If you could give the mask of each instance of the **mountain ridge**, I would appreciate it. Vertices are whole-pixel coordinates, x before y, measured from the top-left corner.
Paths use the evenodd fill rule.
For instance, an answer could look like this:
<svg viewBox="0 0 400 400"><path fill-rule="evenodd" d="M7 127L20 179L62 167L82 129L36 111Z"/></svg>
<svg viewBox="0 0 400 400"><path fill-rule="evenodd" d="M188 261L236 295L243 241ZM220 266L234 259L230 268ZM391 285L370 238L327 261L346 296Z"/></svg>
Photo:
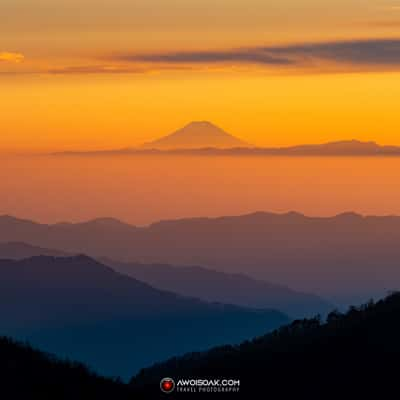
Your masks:
<svg viewBox="0 0 400 400"><path fill-rule="evenodd" d="M20 343L5 337L0 337L0 369L1 391L4 396L11 399L66 399L75 399L79 400L94 399L131 399L133 394L125 385L118 381L104 378L95 374L84 365L77 362L67 361L32 348L27 343Z"/></svg>
<svg viewBox="0 0 400 400"><path fill-rule="evenodd" d="M212 378L217 377L226 377L240 379L239 393L229 394L243 399L258 398L264 391L274 398L341 398L345 392L348 398L369 398L373 392L378 395L373 397L386 397L397 390L397 373L395 368L400 352L398 337L400 333L400 293L394 293L375 303L371 301L359 307L350 307L346 313L332 311L325 322L317 318L297 320L270 333L244 342L237 346L216 347L206 352L193 352L180 357L175 357L142 370L130 382L133 389L148 395L155 394L157 389L156 385L163 377L167 376L178 381L190 380L194 377ZM177 393L177 397L185 393Z"/></svg>
<svg viewBox="0 0 400 400"><path fill-rule="evenodd" d="M273 147L254 146L235 138L238 142L233 142L228 145L217 145L213 144L212 140L204 142L192 141L185 144L187 145L180 144L176 146L172 144L169 146L162 143L169 136L150 142L138 147L128 147L119 149L115 149L96 151L69 151L52 153L52 155L71 155L94 156L110 155L165 156L233 156L238 157L242 156L273 157L283 156L286 157L356 157L395 157L400 156L400 146L392 145L381 145L373 141L362 141L354 139L334 141L316 144L302 144L289 146Z"/></svg>
<svg viewBox="0 0 400 400"><path fill-rule="evenodd" d="M243 340L246 336L268 331L290 320L288 316L277 310L247 308L229 304L207 302L153 287L146 283L119 273L108 266L85 255L67 257L40 256L21 260L0 260L0 332L21 341L27 341L38 348L63 358L74 359L85 363L94 370L106 375L128 377L137 369L167 355L180 354L191 349L205 349L213 345L226 342L233 343Z"/></svg>
<svg viewBox="0 0 400 400"><path fill-rule="evenodd" d="M260 212L246 215L214 218L194 218L165 221L142 227L127 225L109 227L102 224L72 225L65 229L53 225L25 224L16 220L12 222L0 220L0 242L25 242L35 246L76 254L81 253L97 258L106 257L117 261L148 264L168 264L176 266L200 265L218 271L230 273L243 273L255 279L269 281L304 292L314 293L336 304L357 303L367 296L381 296L400 287L400 273L395 263L400 257L398 242L400 234L400 216L365 216L349 212L330 217L310 217L297 213L276 214ZM363 279L358 278L362 271Z"/></svg>
<svg viewBox="0 0 400 400"><path fill-rule="evenodd" d="M321 315L325 315L336 307L324 299L310 293L300 292L287 287L262 280L256 280L244 274L223 272L200 266L176 266L164 264L152 264L124 263L104 258L100 260L117 271L149 284L154 287L186 296L193 296L205 301L217 302L255 308L270 308L279 310L294 318Z"/></svg>
<svg viewBox="0 0 400 400"><path fill-rule="evenodd" d="M263 280L256 280L244 274L236 274L223 272L200 266L176 266L165 264L156 264L126 263L98 256L97 260L118 272L148 284L154 288L171 292L187 297L195 297L206 302L216 302L246 307L268 309L278 309L293 318L311 316L318 314L325 315L336 306L326 300L311 293L300 292L285 286L279 285ZM37 256L70 257L74 254L13 242L15 243L0 243L0 259L9 259L20 260Z"/></svg>
<svg viewBox="0 0 400 400"><path fill-rule="evenodd" d="M186 125L182 128L168 135L144 144L141 148L172 150L180 149L215 148L231 148L248 146L248 144L223 130L209 121L193 121Z"/></svg>

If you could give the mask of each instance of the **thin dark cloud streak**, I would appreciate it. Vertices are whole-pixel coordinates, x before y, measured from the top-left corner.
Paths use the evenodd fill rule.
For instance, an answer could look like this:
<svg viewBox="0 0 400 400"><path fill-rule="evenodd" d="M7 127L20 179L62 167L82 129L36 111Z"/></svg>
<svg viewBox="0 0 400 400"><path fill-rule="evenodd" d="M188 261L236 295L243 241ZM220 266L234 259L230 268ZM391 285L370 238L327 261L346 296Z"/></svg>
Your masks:
<svg viewBox="0 0 400 400"><path fill-rule="evenodd" d="M192 68L188 66L183 65L175 67L166 66L162 68L140 67L129 64L124 66L118 65L91 65L69 66L49 69L42 71L42 73L52 75L95 75L106 74L115 75L122 74L120 75L129 74L145 74L159 71L160 70L192 70Z"/></svg>
<svg viewBox="0 0 400 400"><path fill-rule="evenodd" d="M360 66L400 66L400 39L369 39L361 40L321 42L275 46L251 47L217 51L180 51L146 54L124 54L114 57L114 60L126 62L139 62L173 64L218 64L223 63L256 64L275 66L295 66L306 65L316 61L331 62L341 64L352 64Z"/></svg>
<svg viewBox="0 0 400 400"><path fill-rule="evenodd" d="M229 62L252 63L258 63L274 65L290 65L294 62L288 58L273 56L261 48L250 48L248 49L242 49L222 51L202 51L161 53L142 55L122 55L117 57L118 61L132 62L136 62L173 63L218 63Z"/></svg>
<svg viewBox="0 0 400 400"><path fill-rule="evenodd" d="M400 39L371 39L367 40L341 41L336 42L316 43L273 48L264 48L264 50L278 55L287 55L304 57L314 59L319 59L329 61L343 62L355 64L378 65L400 65Z"/></svg>
<svg viewBox="0 0 400 400"><path fill-rule="evenodd" d="M61 75L68 75L91 74L142 74L148 71L142 68L122 68L113 66L93 65L85 65L83 66L70 66L58 68L55 68L44 71L44 73L48 74Z"/></svg>

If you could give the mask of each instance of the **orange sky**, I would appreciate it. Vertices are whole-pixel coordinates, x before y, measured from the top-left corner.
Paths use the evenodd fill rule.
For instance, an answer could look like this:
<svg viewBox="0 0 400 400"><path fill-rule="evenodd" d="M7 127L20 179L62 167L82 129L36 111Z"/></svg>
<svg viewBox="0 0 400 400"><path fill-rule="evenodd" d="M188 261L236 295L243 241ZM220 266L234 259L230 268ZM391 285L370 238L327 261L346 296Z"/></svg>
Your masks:
<svg viewBox="0 0 400 400"><path fill-rule="evenodd" d="M1 123L0 150L29 150L96 149L132 146L169 133L192 120L209 120L251 143L268 146L347 139L374 140L383 144L400 144L398 106L400 95L400 8L400 2L381 0L338 0L329 3L316 0L185 0L112 0L62 0L55 2L51 0L2 0L0 7L0 101Z"/></svg>
<svg viewBox="0 0 400 400"><path fill-rule="evenodd" d="M134 224L146 224L163 219L173 219L185 217L235 215L260 211L285 212L293 210L316 216L332 215L347 211L354 211L369 215L400 214L400 159L396 157L319 158L255 157L142 157L120 156L90 157L4 156L2 160L0 171L1 192L0 201L0 215L9 214L43 222L80 221L101 217L115 217Z"/></svg>

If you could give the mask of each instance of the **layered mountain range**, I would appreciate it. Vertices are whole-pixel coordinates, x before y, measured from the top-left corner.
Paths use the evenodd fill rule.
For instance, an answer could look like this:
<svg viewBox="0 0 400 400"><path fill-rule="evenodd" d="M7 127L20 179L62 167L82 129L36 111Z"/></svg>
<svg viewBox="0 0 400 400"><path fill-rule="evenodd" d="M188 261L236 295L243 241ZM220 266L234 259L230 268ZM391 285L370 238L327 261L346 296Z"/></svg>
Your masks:
<svg viewBox="0 0 400 400"><path fill-rule="evenodd" d="M172 292L185 296L194 297L209 302L217 302L255 308L270 308L279 310L294 318L300 317L311 316L318 314L325 315L335 307L332 303L312 294L299 292L284 286L271 283L264 280L254 279L244 274L231 274L199 266L175 266L167 264L156 264L126 263L102 257L99 261L120 273L134 278L150 285L155 288ZM15 243L0 243L0 259L13 259L18 260L39 255L64 257L73 256L69 253L13 242Z"/></svg>
<svg viewBox="0 0 400 400"><path fill-rule="evenodd" d="M398 288L400 281L400 273L397 267L400 251L398 240L400 233L400 218L393 216L364 216L348 213L326 218L308 217L298 213L276 214L261 212L237 217L197 218L158 222L146 227L137 227L111 219L104 219L74 224L40 224L7 216L0 217L0 242L24 242L36 246L74 254L81 253L100 259L106 257L113 260L131 263L164 264L179 266L200 266L230 274L244 274L252 278L290 287L299 291L310 292L332 300L338 304L358 303L366 298L385 295L389 291Z"/></svg>
<svg viewBox="0 0 400 400"><path fill-rule="evenodd" d="M250 336L258 335L290 321L281 311L244 308L238 306L207 302L154 288L149 285L127 276L119 274L110 268L86 256L81 255L72 257L48 257L42 256L19 260L0 260L0 333L27 342L39 348L63 358L74 359L84 362L93 369L106 375L127 378L136 370L166 357L194 350L206 349L210 346L225 343L236 343Z"/></svg>
<svg viewBox="0 0 400 400"><path fill-rule="evenodd" d="M234 136L209 121L193 121L172 133L139 146L99 151L79 151L56 153L56 155L155 155L172 155L237 156L400 156L400 146L380 145L372 141L344 140L318 144L305 144L283 147L268 147L256 146Z"/></svg>

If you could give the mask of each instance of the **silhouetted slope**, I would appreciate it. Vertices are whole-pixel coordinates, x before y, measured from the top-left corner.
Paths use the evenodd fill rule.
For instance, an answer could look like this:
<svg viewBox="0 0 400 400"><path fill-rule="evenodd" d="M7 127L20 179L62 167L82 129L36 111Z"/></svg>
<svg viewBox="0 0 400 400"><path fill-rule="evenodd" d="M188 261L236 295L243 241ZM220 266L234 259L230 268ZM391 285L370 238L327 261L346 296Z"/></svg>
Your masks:
<svg viewBox="0 0 400 400"><path fill-rule="evenodd" d="M400 234L400 218L395 216L377 217L372 216L366 217L351 213L326 218L310 217L295 213L275 214L261 212L237 217L199 218L160 222L141 228L123 224L90 222L78 224L58 225L37 224L8 217L0 217L0 242L21 241L40 247L58 249L72 253L82 253L98 257L106 256L116 260L148 263L166 263L174 265L199 265L230 273L244 273L255 278L281 284L302 291L314 293L338 302L348 303L370 297L382 296L389 290L396 290L400 285L400 271L398 267L400 248L398 241Z"/></svg>
<svg viewBox="0 0 400 400"><path fill-rule="evenodd" d="M182 128L171 134L154 141L145 144L142 148L161 149L185 149L208 148L231 148L248 146L245 142L238 139L224 131L210 122L206 121L195 121L188 124Z"/></svg>
<svg viewBox="0 0 400 400"><path fill-rule="evenodd" d="M173 292L184 296L193 297L209 302L217 302L255 308L266 308L279 310L294 318L312 316L319 314L324 315L335 307L320 297L311 294L298 292L286 287L272 284L265 281L253 279L243 274L233 274L221 272L198 266L178 267L165 264L151 264L125 263L109 259L105 257L98 260L104 264L108 265L116 271L147 283L156 288ZM59 251L41 248L22 243L0 243L0 258L17 259L22 259L40 255L59 256L67 257L69 255Z"/></svg>
<svg viewBox="0 0 400 400"><path fill-rule="evenodd" d="M324 315L332 310L334 306L321 298L311 294L298 292L286 287L272 284L268 282L253 279L243 274L233 274L221 272L198 266L184 267L179 267L163 264L149 264L125 263L104 259L103 262L116 270L160 289L166 290L186 296L192 296L207 301L218 302L256 308L270 308L280 310L294 318L312 316L319 314Z"/></svg>
<svg viewBox="0 0 400 400"><path fill-rule="evenodd" d="M37 256L41 256L64 257L71 255L61 251L43 248L37 246L33 246L29 244L20 242L12 242L8 243L0 243L0 259L13 259L18 260Z"/></svg>
<svg viewBox="0 0 400 400"><path fill-rule="evenodd" d="M360 155L375 155L382 153L393 151L396 149L400 152L400 148L388 146L381 146L374 142L364 142L356 140L346 140L342 141L332 142L321 144L301 145L278 149L280 152L289 155L291 154L296 155L315 155L319 156L330 155L345 156L349 155L353 156Z"/></svg>
<svg viewBox="0 0 400 400"><path fill-rule="evenodd" d="M226 133L211 125L210 136L201 135L202 125L207 125L207 122L193 123L171 135L146 144L138 148L128 148L97 151L72 151L53 153L53 155L65 156L72 155L92 156L101 155L121 155L144 156L148 155L171 156L196 156L265 157L355 157L400 157L400 146L380 145L374 142L366 142L355 140L345 140L320 144L309 144L284 147L257 147L238 140L232 137L227 141ZM226 135L219 139L221 132ZM216 138L211 134L216 132Z"/></svg>
<svg viewBox="0 0 400 400"><path fill-rule="evenodd" d="M45 400L55 399L59 400L116 399L132 399L133 395L125 385L98 376L89 371L84 365L74 362L61 361L53 356L48 355L21 344L15 342L7 338L0 338L0 392L3 399L41 399Z"/></svg>
<svg viewBox="0 0 400 400"><path fill-rule="evenodd" d="M223 342L237 343L248 335L260 333L264 330L270 330L287 322L288 318L278 311L266 310L254 310L227 305L206 303L196 299L182 297L175 294L155 289L148 285L132 278L122 275L86 256L77 256L68 258L36 257L19 261L0 260L0 333L23 340L27 339L35 346L58 355L82 361L104 374L125 377L136 369L159 359L195 349L204 349Z"/></svg>
<svg viewBox="0 0 400 400"><path fill-rule="evenodd" d="M240 379L242 396L247 399L250 394L280 395L282 399L289 394L294 395L298 398L327 398L334 393L340 393L341 398L350 398L349 393L367 394L373 386L381 392L378 398L386 398L383 393L389 385L396 386L397 380L397 366L400 353L400 294L394 294L376 304L370 303L359 308L352 307L345 315L334 312L330 314L327 323L322 324L318 319L300 320L262 337L244 343L239 346L227 346L213 349L204 353L196 353L173 359L141 371L131 382L132 386L138 390L143 390L149 394L157 392L160 379L167 376L177 380L183 378L221 378L226 377Z"/></svg>

